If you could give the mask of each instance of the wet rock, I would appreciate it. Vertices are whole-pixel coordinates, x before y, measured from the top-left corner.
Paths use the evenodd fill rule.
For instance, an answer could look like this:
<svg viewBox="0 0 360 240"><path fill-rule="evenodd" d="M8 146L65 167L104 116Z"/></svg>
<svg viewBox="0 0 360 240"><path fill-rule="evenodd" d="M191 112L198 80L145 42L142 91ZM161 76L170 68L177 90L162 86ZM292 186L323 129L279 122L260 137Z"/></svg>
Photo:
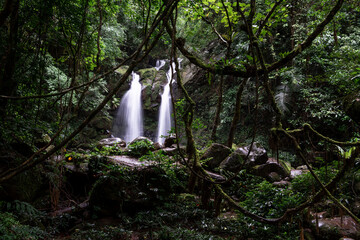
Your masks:
<svg viewBox="0 0 360 240"><path fill-rule="evenodd" d="M280 180L290 176L290 170L288 164L280 160L278 164L275 159L269 159L265 164L257 165L250 169L250 172L255 175L263 177L273 182L276 181L280 181ZM276 172L277 176L275 174Z"/></svg>
<svg viewBox="0 0 360 240"><path fill-rule="evenodd" d="M343 216L341 219L341 217L327 218L322 218L318 219L318 224L319 234L317 234L317 239L340 239L340 238L345 236L349 238L358 239L360 239L360 225L357 224L351 217L347 216ZM312 228L316 230L316 220L312 220Z"/></svg>
<svg viewBox="0 0 360 240"><path fill-rule="evenodd" d="M155 143L154 144L154 150L158 150L161 149L161 144L157 142Z"/></svg>
<svg viewBox="0 0 360 240"><path fill-rule="evenodd" d="M131 141L129 145L130 145L134 144L138 142L145 141L150 144L154 144L153 141L146 137L141 136L139 137L138 137L132 141Z"/></svg>
<svg viewBox="0 0 360 240"><path fill-rule="evenodd" d="M163 151L166 155L170 156L174 156L179 154L179 151L177 147L170 146L172 147L162 148L161 151ZM186 154L186 150L184 146L183 148L181 145L180 150L183 155L185 155Z"/></svg>
<svg viewBox="0 0 360 240"><path fill-rule="evenodd" d="M151 166L149 165L153 164L147 161L140 161L136 158L129 156L124 155L120 156L111 156L107 157L109 160L111 162L119 165L128 167L133 169L136 168L143 168L147 166Z"/></svg>
<svg viewBox="0 0 360 240"><path fill-rule="evenodd" d="M222 161L227 157L228 157L231 152L231 149L228 147L224 145L217 143L213 143L206 151L201 158L201 160L212 158L206 162L207 167L211 169L213 169L219 166Z"/></svg>
<svg viewBox="0 0 360 240"><path fill-rule="evenodd" d="M293 179L298 176L308 173L309 171L306 165L302 165L300 166L299 166L295 169L291 169L290 172L290 178Z"/></svg>
<svg viewBox="0 0 360 240"><path fill-rule="evenodd" d="M174 144L175 144L177 139L176 138L175 136L170 136L166 137L166 138L164 142L164 147L170 147Z"/></svg>
<svg viewBox="0 0 360 240"><path fill-rule="evenodd" d="M300 166L299 166L295 169L298 170L308 170L307 166L306 165L302 165Z"/></svg>
<svg viewBox="0 0 360 240"><path fill-rule="evenodd" d="M265 149L259 143L255 142L253 145L245 164L247 168L248 167L251 167L262 164L266 163L266 162L268 159L267 153ZM250 147L250 145L247 146L238 148L235 152L240 154L244 160L248 154Z"/></svg>
<svg viewBox="0 0 360 240"><path fill-rule="evenodd" d="M219 175L219 174L208 171L206 171L213 180L218 181L224 181L227 179L221 175Z"/></svg>
<svg viewBox="0 0 360 240"><path fill-rule="evenodd" d="M281 181L281 176L276 172L270 172L267 176L263 177L266 178L268 181L273 182L277 182Z"/></svg>
<svg viewBox="0 0 360 240"><path fill-rule="evenodd" d="M108 147L115 146L124 147L126 146L126 142L120 138L107 138L100 140L98 144L99 147L104 147L102 146Z"/></svg>
<svg viewBox="0 0 360 240"><path fill-rule="evenodd" d="M225 170L232 172L236 172L240 169L243 164L243 160L242 156L238 153L236 152L234 152L230 154L225 160L221 162L220 167Z"/></svg>
<svg viewBox="0 0 360 240"><path fill-rule="evenodd" d="M282 188L290 186L291 184L289 181L281 180L282 181L274 182L273 181L273 185L277 187L281 187Z"/></svg>
<svg viewBox="0 0 360 240"><path fill-rule="evenodd" d="M124 65L115 70L115 72L120 73L118 74L124 75L127 70L129 67L129 66Z"/></svg>

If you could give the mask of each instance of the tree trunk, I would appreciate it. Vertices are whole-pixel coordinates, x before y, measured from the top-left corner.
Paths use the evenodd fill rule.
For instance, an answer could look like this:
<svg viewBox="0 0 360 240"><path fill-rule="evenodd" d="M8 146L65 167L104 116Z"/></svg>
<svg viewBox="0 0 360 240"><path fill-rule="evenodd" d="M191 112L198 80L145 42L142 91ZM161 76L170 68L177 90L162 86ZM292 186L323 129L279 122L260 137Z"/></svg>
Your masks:
<svg viewBox="0 0 360 240"><path fill-rule="evenodd" d="M248 80L248 78L244 78L239 87L237 92L236 99L235 108L235 112L232 121L228 137L227 144L228 147L231 148L233 143L236 130L236 126L240 118L241 104L242 94L245 86Z"/></svg>
<svg viewBox="0 0 360 240"><path fill-rule="evenodd" d="M216 140L216 132L218 127L220 123L220 115L222 108L223 96L223 75L221 75L220 81L217 93L218 93L218 98L216 111L214 119L212 131L211 136L211 140L215 142Z"/></svg>

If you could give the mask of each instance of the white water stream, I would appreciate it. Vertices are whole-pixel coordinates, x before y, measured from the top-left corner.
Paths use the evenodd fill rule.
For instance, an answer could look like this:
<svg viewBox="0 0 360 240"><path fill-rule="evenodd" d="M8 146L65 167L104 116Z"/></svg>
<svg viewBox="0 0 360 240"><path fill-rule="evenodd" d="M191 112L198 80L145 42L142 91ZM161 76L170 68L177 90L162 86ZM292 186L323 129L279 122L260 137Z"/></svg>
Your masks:
<svg viewBox="0 0 360 240"><path fill-rule="evenodd" d="M172 106L170 90L170 85L172 81L173 77L173 75L176 71L175 70L175 62L172 63L172 69L170 66L166 75L167 77L167 83L164 88L163 92L161 96L161 101L159 113L158 124L157 141L161 144L163 144L165 140L164 136L168 136L172 126Z"/></svg>
<svg viewBox="0 0 360 240"><path fill-rule="evenodd" d="M155 69L158 71L165 65L166 61L164 60L157 60L156 63Z"/></svg>
<svg viewBox="0 0 360 240"><path fill-rule="evenodd" d="M125 93L121 100L120 105L117 112L115 123L113 127L113 131L114 135L121 138L127 142L130 142L136 138L143 135L143 113L141 97L141 93L142 87L140 82L140 76L133 72L132 75L132 80L130 89Z"/></svg>

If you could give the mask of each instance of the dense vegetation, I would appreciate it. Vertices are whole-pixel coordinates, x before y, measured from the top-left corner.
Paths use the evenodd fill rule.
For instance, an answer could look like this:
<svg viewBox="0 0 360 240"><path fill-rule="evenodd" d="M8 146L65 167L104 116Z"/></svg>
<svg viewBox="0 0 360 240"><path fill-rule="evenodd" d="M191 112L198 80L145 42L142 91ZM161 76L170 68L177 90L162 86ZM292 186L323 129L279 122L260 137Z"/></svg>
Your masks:
<svg viewBox="0 0 360 240"><path fill-rule="evenodd" d="M355 0L327 0L323 1L301 0L198 0L135 0L121 1L99 0L0 0L0 235L5 239L278 239L303 239L315 236L320 239L333 239L345 233L319 232L317 213L332 209L332 217L348 218L360 225L360 127L360 3ZM132 71L142 72L144 78L158 58L175 62L176 85L172 88L175 126L172 130L178 151L170 154L147 141L136 142L126 147L98 145L99 140L111 136L111 126L119 100L128 88L128 79ZM286 186L277 186L273 177L261 176L245 166L251 151L261 145L267 151L267 155L283 169L307 170L290 180L283 177ZM235 171L211 166L214 156L207 158L207 149L219 142L233 154L248 145L243 162ZM154 163L153 167L137 170L115 164L108 157L120 155ZM119 205L111 210L102 201L105 194ZM148 105L157 106L156 99ZM152 122L149 129L156 125Z"/></svg>

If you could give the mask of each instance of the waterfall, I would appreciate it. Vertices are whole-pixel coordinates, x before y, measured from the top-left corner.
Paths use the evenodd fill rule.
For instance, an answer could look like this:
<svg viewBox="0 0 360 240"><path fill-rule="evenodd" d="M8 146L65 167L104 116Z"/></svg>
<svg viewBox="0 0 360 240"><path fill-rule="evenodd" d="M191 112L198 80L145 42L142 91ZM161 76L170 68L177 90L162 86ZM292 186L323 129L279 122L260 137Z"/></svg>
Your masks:
<svg viewBox="0 0 360 240"><path fill-rule="evenodd" d="M171 70L171 66L166 74L167 78L167 83L164 88L163 92L161 96L161 101L159 113L157 140L160 144L163 144L166 139L160 136L168 136L168 131L170 131L172 126L172 117L171 119L172 111L172 106L170 90L170 85L173 78L173 73L175 73L175 64L173 61Z"/></svg>
<svg viewBox="0 0 360 240"><path fill-rule="evenodd" d="M157 60L156 63L155 69L158 71L165 65L166 61L164 60Z"/></svg>
<svg viewBox="0 0 360 240"><path fill-rule="evenodd" d="M130 142L139 136L143 136L143 114L141 97L141 93L142 87L140 82L140 76L133 72L132 75L132 80L130 88L124 95L121 100L120 105L117 111L116 117L113 128L113 134L117 137L123 138L126 142Z"/></svg>

